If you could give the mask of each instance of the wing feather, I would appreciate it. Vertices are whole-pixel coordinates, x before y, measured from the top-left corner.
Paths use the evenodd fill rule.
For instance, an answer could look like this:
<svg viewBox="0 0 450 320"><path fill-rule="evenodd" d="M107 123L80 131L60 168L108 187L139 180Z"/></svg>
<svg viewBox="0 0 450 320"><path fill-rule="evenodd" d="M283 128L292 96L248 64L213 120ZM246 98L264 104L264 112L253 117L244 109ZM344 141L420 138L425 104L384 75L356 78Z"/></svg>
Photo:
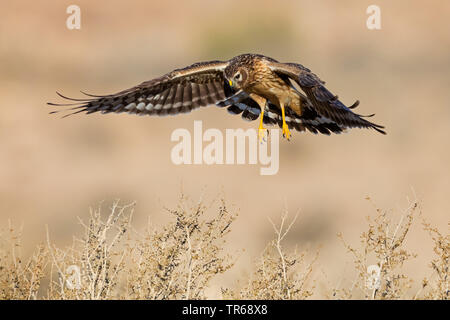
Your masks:
<svg viewBox="0 0 450 320"><path fill-rule="evenodd" d="M206 106L211 103L208 100L209 93L208 90L207 86L204 84L200 84L199 87L200 98L200 102L201 106Z"/></svg>
<svg viewBox="0 0 450 320"><path fill-rule="evenodd" d="M186 113L190 111L193 107L192 96L192 84L188 82L184 85L184 89L183 96L182 101L181 99L182 105L180 111L180 113Z"/></svg>
<svg viewBox="0 0 450 320"><path fill-rule="evenodd" d="M216 95L216 99L220 101L227 98L226 97L226 96L224 88L224 83L214 82L212 82L213 85L215 89Z"/></svg>
<svg viewBox="0 0 450 320"><path fill-rule="evenodd" d="M200 85L194 82L192 84L191 82L192 92L192 106L193 108L197 108L201 106L200 89Z"/></svg>
<svg viewBox="0 0 450 320"><path fill-rule="evenodd" d="M280 63L272 61L268 61L269 68L280 75L287 76L296 82L305 93L308 99L311 103L311 107L320 115L335 122L340 126L349 127L370 128L384 134L383 126L373 123L367 120L363 119L364 116L355 113L351 110L359 104L359 100L350 107L345 106L341 101L324 86L326 84L321 79L307 68L300 64L292 63Z"/></svg>

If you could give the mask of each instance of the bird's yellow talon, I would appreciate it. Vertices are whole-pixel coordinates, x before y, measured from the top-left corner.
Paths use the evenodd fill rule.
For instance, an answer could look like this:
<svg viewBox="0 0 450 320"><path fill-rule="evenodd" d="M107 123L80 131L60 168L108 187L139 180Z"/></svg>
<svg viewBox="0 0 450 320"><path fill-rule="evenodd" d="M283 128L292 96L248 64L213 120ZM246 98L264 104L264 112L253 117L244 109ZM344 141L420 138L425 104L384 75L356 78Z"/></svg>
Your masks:
<svg viewBox="0 0 450 320"><path fill-rule="evenodd" d="M285 114L285 109L283 105L281 106L282 116L282 133L284 137L288 140L290 140L291 133L290 132L287 123L286 125Z"/></svg>
<svg viewBox="0 0 450 320"><path fill-rule="evenodd" d="M282 129L282 133L284 137L288 140L290 140L291 133L290 132L287 124L285 123L283 123Z"/></svg>
<svg viewBox="0 0 450 320"><path fill-rule="evenodd" d="M258 129L258 136L259 142L261 142L265 141L266 134L268 133L267 129L261 126Z"/></svg>
<svg viewBox="0 0 450 320"><path fill-rule="evenodd" d="M264 102L261 102L261 109L260 122L258 130L258 134L259 142L265 141L264 140L266 133L266 128L263 127L263 123L265 108L265 99ZM267 132L268 134L268 131Z"/></svg>

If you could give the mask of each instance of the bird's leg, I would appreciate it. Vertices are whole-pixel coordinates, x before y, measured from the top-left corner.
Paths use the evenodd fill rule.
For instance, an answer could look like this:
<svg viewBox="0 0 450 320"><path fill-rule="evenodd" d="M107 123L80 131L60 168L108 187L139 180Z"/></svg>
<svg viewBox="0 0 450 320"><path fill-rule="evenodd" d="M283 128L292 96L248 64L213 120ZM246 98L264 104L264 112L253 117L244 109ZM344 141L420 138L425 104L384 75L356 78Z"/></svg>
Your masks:
<svg viewBox="0 0 450 320"><path fill-rule="evenodd" d="M267 129L263 127L263 121L266 103L267 101L266 99L260 96L255 94L251 94L250 96L253 100L257 102L261 109L260 118L260 122L258 130L258 137L260 142L262 142L264 139L266 135L267 131Z"/></svg>
<svg viewBox="0 0 450 320"><path fill-rule="evenodd" d="M286 125L285 116L285 108L283 104L281 104L280 107L281 107L282 115L282 133L284 137L288 140L290 140L291 133L290 132L287 123Z"/></svg>
<svg viewBox="0 0 450 320"><path fill-rule="evenodd" d="M263 141L267 131L267 129L263 127L263 119L264 117L265 105L262 109L260 116L260 122L258 130L258 133L259 141Z"/></svg>

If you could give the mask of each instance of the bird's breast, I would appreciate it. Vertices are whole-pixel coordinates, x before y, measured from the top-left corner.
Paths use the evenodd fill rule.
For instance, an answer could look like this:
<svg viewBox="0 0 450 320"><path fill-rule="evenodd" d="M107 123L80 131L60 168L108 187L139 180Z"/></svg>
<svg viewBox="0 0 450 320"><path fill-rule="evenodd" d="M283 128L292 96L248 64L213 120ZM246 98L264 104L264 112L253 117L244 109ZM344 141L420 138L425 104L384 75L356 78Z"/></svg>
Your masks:
<svg viewBox="0 0 450 320"><path fill-rule="evenodd" d="M290 87L279 77L275 74L271 72L267 72L264 74L258 74L254 81L245 91L259 95L269 100L274 104L279 105L280 101L284 100L286 95L290 92Z"/></svg>

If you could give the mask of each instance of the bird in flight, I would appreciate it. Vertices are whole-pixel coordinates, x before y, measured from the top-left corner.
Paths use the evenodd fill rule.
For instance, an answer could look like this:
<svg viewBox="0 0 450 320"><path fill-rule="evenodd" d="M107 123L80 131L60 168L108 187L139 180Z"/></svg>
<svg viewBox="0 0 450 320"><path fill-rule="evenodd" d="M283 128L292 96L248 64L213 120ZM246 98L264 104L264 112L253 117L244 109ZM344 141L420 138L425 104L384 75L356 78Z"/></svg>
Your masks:
<svg viewBox="0 0 450 320"><path fill-rule="evenodd" d="M189 112L194 109L211 105L226 107L231 114L242 114L243 119L251 121L259 119L258 135L261 141L267 132L264 124L280 126L284 137L289 140L291 136L290 129L326 134L343 132L348 128L369 128L384 134L383 127L364 119L374 115L362 116L351 111L359 105L359 101L348 107L325 87L325 83L307 68L298 63L281 63L269 57L257 54L243 54L226 61L199 62L181 69L177 69L160 77L142 83L132 88L108 95L93 95L82 92L88 97L81 99L68 98L58 93L61 97L74 102L65 104L47 103L54 106L72 106L69 110L73 111L65 116L82 112L91 113L119 113L124 112L141 115L172 115Z"/></svg>

